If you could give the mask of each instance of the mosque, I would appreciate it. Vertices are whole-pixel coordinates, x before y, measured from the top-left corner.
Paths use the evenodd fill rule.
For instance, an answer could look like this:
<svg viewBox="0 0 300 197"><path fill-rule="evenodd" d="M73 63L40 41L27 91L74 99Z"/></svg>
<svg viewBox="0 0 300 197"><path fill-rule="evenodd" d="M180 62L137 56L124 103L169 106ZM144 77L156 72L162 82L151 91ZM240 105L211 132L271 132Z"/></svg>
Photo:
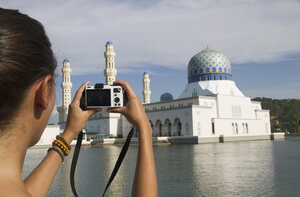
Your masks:
<svg viewBox="0 0 300 197"><path fill-rule="evenodd" d="M181 139L187 139L192 143L208 142L229 139L235 140L268 139L272 138L270 126L270 117L269 110L262 110L260 102L252 101L250 97L245 96L238 88L233 80L231 69L231 65L229 59L222 53L207 47L192 57L188 63L187 74L188 83L178 98L174 98L170 93L165 93L161 95L160 102L151 103L150 100L151 91L149 74L143 73L143 105L153 130L153 136L157 139L177 140L179 144ZM107 137L110 136L122 136L126 137L131 127L126 118L119 114L107 113L104 109L102 111L92 116L85 127L87 135ZM68 106L71 101L71 71L69 59L65 59L63 63L62 74L63 72L62 89L62 106L58 106L60 129L64 128L68 110ZM117 74L117 70L115 64L115 56L114 47L111 41L106 42L106 50L104 54L106 60L105 65L104 74L106 78L106 84L111 85L115 80Z"/></svg>

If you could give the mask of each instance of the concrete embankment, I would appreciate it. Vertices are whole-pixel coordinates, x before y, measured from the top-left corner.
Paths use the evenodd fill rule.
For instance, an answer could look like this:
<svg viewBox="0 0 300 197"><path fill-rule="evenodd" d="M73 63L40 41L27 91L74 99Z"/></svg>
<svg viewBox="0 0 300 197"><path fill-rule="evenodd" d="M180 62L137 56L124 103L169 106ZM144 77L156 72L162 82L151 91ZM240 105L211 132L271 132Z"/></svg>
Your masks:
<svg viewBox="0 0 300 197"><path fill-rule="evenodd" d="M170 144L191 144L212 143L234 142L243 141L265 140L280 140L285 139L285 134L283 133L273 133L269 134L250 134L230 135L208 136L181 136L159 137L153 137L153 145ZM100 144L104 145L107 144L124 144L124 143L126 139L120 138L122 139L116 138L117 139L111 138L107 138L109 139L102 139L94 140L90 143L93 145ZM132 144L138 144L138 139L136 138L132 138L131 143Z"/></svg>

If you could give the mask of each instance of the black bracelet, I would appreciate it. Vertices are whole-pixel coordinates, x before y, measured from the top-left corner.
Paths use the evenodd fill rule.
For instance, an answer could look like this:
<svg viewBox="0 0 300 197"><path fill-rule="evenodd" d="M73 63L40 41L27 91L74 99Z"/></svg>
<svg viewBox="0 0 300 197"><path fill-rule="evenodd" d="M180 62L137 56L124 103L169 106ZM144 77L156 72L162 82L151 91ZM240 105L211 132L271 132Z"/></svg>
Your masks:
<svg viewBox="0 0 300 197"><path fill-rule="evenodd" d="M47 153L48 153L52 150L56 151L60 156L62 160L63 163L64 159L64 155L56 148L52 147L48 149Z"/></svg>

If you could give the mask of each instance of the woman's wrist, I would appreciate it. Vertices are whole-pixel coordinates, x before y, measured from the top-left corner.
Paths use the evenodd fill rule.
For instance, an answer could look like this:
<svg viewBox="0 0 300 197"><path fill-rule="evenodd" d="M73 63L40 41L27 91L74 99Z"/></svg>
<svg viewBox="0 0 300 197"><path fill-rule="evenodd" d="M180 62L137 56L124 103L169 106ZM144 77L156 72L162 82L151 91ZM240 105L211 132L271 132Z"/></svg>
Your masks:
<svg viewBox="0 0 300 197"><path fill-rule="evenodd" d="M141 139L151 139L152 141L152 132L153 134L152 129L150 124L147 120L146 122L139 124L138 123L136 127L139 133L140 140Z"/></svg>
<svg viewBox="0 0 300 197"><path fill-rule="evenodd" d="M71 143L76 136L75 134L67 129L65 129L61 136L65 139L68 144L72 144Z"/></svg>

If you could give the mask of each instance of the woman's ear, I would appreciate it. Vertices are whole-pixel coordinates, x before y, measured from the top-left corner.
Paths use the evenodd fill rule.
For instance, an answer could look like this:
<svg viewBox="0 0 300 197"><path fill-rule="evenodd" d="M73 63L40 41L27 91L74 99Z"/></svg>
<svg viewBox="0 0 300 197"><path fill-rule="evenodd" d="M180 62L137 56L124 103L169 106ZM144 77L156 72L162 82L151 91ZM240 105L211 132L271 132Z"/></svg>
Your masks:
<svg viewBox="0 0 300 197"><path fill-rule="evenodd" d="M46 76L40 80L36 82L35 87L36 85L36 92L35 99L35 103L41 107L44 111L47 108L48 104L49 101L48 101L50 97L49 97L52 92L51 91L49 88L51 88L53 84L51 84L53 79L51 75L48 75Z"/></svg>

